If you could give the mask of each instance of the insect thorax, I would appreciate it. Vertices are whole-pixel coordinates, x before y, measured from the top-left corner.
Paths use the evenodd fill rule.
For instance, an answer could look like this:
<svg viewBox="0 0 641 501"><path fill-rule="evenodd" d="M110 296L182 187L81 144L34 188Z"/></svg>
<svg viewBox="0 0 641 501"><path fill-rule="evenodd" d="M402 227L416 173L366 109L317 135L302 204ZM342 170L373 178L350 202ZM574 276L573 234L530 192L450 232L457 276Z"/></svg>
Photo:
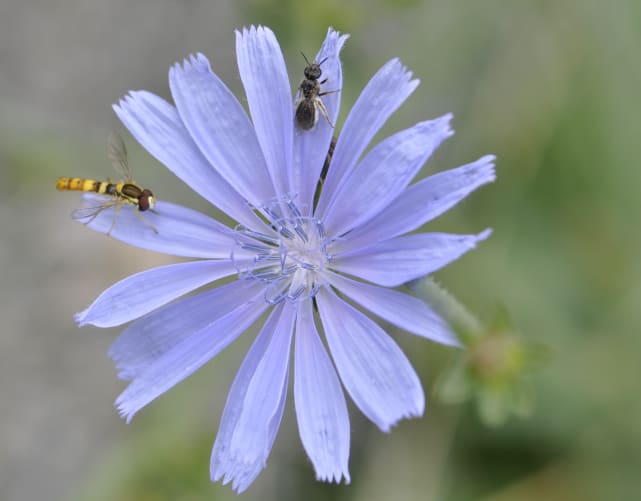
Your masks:
<svg viewBox="0 0 641 501"><path fill-rule="evenodd" d="M319 81L306 79L301 82L300 86L301 94L307 99L315 97L320 91L320 85Z"/></svg>

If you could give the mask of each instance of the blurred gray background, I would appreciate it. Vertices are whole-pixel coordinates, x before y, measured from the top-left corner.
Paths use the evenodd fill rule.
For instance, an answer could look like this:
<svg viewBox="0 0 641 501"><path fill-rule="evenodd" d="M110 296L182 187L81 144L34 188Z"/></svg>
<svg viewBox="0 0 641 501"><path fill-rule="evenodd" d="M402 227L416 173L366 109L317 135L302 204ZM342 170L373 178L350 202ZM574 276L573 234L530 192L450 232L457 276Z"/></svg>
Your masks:
<svg viewBox="0 0 641 501"><path fill-rule="evenodd" d="M106 177L112 174L104 152L108 132L119 126L110 106L131 89L147 89L169 99L168 67L193 52L204 51L218 74L244 102L235 62L233 30L253 23L271 26L283 47L294 89L303 72L300 51L315 54L329 25L352 35L343 51L344 87L340 123L370 76L391 57L400 56L423 84L386 126L384 134L452 110L456 133L428 164L428 172L454 167L490 152L498 155L498 180L429 228L469 234L491 225L495 232L489 242L439 274L437 278L485 321L499 309L507 309L523 338L548 344L552 360L532 381L536 396L533 414L493 429L482 424L473 405L448 406L433 398L434 379L458 356L451 350L394 332L419 371L430 402L425 418L402 423L390 436L380 433L352 409L351 487L318 484L300 446L291 401L268 465L244 499L447 500L636 500L640 493L641 435L639 304L641 300L640 215L641 4L634 0L610 2L378 0L374 2L245 0L237 2L190 0L96 1L0 0L0 402L0 500L104 500L237 499L230 488L208 482L208 459L227 391L250 339L247 335L213 362L139 414L130 426L119 419L112 403L123 387L105 353L119 330L77 329L71 315L87 306L103 289L131 273L173 261L169 258L131 248L75 224L67 215L80 203L77 194L55 192L56 176ZM217 215L139 147L122 129L138 181L162 198Z"/></svg>

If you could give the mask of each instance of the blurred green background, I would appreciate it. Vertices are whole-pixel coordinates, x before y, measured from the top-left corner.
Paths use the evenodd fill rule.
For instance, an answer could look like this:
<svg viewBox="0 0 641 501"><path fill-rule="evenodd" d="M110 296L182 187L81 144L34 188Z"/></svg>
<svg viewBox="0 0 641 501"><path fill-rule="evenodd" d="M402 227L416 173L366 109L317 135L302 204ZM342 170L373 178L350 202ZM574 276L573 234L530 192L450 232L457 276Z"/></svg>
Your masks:
<svg viewBox="0 0 641 501"><path fill-rule="evenodd" d="M498 179L427 228L469 234L491 225L495 234L480 248L436 275L440 281L488 326L498 311L506 310L521 339L549 346L549 362L529 379L536 398L527 418L510 417L502 427L486 427L473 404L447 405L434 398L435 381L461 354L401 333L394 333L421 375L429 400L425 418L402 423L387 436L352 409L351 486L318 484L299 442L291 401L267 467L243 499L422 500L635 500L641 498L641 339L638 334L641 295L640 230L641 3L637 1L382 1L267 1L211 2L196 0L50 2L30 0L3 4L0 19L0 237L2 334L0 338L0 500L236 500L230 488L208 482L208 459L227 391L249 341L247 335L206 367L143 411L128 427L118 417L111 403L122 388L105 353L118 330L76 329L71 318L107 286L133 272L171 261L167 258L127 247L73 223L67 215L79 203L76 195L54 192L55 176L107 177L111 169L103 152L108 131L119 126L110 106L129 90L143 88L169 98L167 74L170 64L200 50L237 95L243 95L235 64L233 29L254 23L271 26L283 47L294 88L302 74L301 50L314 55L330 25L351 35L343 52L344 85L340 124L370 76L388 59L399 56L423 83L387 124L381 136L452 110L456 133L430 161L423 173L454 167L491 152L498 156ZM158 197L213 212L123 132L139 182L152 188Z"/></svg>

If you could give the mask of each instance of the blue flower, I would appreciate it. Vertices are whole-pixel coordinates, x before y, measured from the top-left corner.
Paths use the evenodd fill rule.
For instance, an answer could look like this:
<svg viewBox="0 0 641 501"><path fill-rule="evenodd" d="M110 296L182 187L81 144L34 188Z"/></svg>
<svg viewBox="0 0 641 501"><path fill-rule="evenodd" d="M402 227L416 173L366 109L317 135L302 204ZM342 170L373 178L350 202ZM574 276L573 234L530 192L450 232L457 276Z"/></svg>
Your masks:
<svg viewBox="0 0 641 501"><path fill-rule="evenodd" d="M238 65L251 117L211 68L205 56L198 54L171 68L169 78L174 105L146 91L132 91L113 108L127 129L151 154L199 194L239 223L232 229L197 211L158 200L155 213L146 212L144 225L132 205L121 208L115 224L113 210L104 210L87 225L137 247L200 260L159 267L130 276L109 288L75 318L79 324L112 327L132 321L109 350L121 377L131 382L115 403L128 422L135 413L208 362L263 316L267 316L230 389L211 458L211 480L229 482L239 493L247 488L265 466L283 415L290 373L301 440L319 480L349 483L350 426L343 387L359 409L385 433L401 419L423 415L425 402L422 386L411 364L392 338L362 310L409 332L450 346L459 344L451 329L425 302L392 288L435 271L458 258L490 234L488 230L476 235L411 232L448 210L472 191L495 179L493 156L409 184L440 143L452 134L449 115L417 124L391 136L365 152L372 138L419 84L397 58L389 61L372 77L345 120L325 180L319 178L335 131L322 117L311 131L301 131L294 122L295 100L280 46L270 29L251 27L235 34ZM321 98L333 124L338 117L342 77L339 53L347 37L331 29L315 59L322 62L323 90L335 90ZM218 286L217 280L235 276L236 280ZM330 353L325 349L319 331L323 333ZM187 295L212 283L213 287ZM294 369L290 371L292 343Z"/></svg>

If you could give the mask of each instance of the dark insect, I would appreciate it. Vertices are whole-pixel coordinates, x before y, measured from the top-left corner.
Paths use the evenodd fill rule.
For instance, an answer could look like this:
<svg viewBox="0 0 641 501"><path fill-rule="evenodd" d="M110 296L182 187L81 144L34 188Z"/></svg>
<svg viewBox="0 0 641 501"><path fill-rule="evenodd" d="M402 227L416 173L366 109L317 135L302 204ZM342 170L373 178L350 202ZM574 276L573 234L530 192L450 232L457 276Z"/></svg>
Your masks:
<svg viewBox="0 0 641 501"><path fill-rule="evenodd" d="M322 74L321 65L327 58L317 63L315 62L310 63L303 52L302 54L307 64L304 70L304 78L299 86L299 97L296 104L295 118L297 126L304 131L308 131L314 128L318 120L319 112L324 116L330 126L333 127L326 108L320 97L338 91L331 91L321 92L321 84L325 83L327 80L318 81Z"/></svg>

